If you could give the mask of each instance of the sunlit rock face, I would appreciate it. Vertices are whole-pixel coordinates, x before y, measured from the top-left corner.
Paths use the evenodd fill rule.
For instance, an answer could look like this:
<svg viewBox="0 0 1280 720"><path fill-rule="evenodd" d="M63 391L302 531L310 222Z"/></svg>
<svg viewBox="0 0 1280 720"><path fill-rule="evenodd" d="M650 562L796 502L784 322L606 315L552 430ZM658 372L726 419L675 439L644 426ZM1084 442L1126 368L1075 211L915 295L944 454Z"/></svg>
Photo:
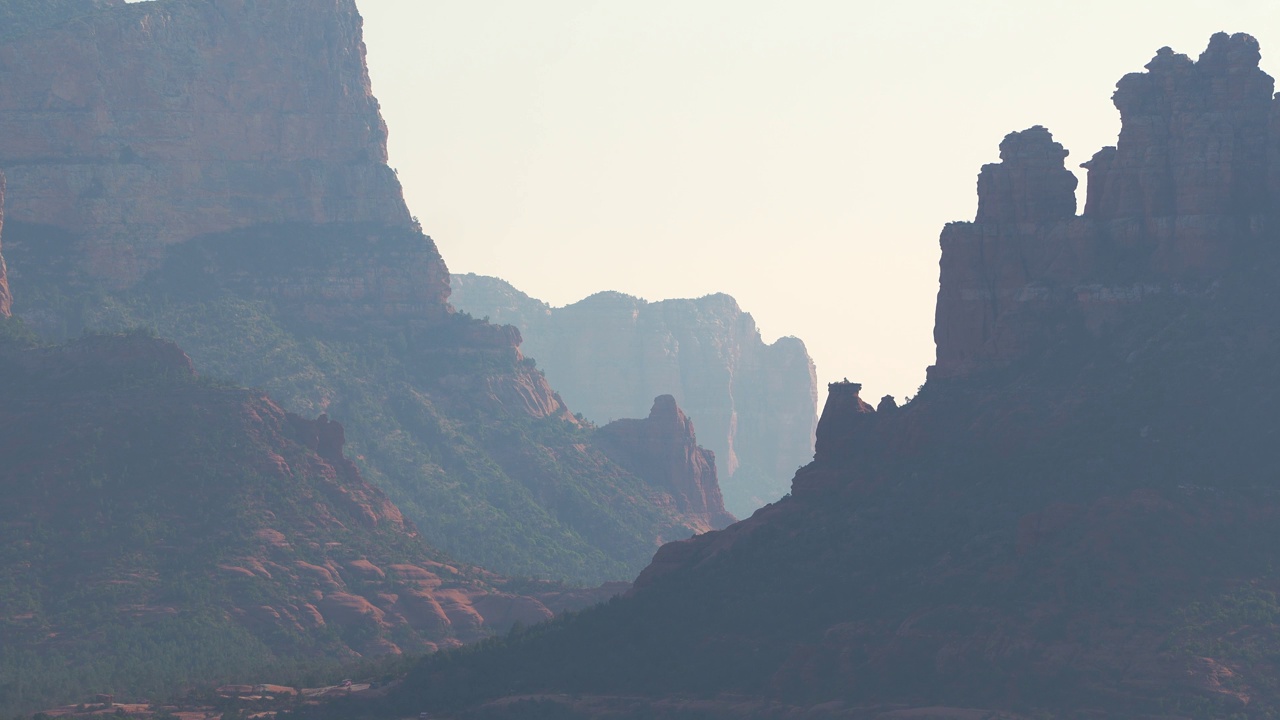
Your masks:
<svg viewBox="0 0 1280 720"><path fill-rule="evenodd" d="M1134 307L1172 297L1208 293L1216 275L1241 260L1241 252L1262 241L1280 194L1280 105L1273 97L1274 81L1259 69L1258 42L1248 35L1216 34L1198 60L1162 48L1142 72L1125 75L1113 96L1123 124L1117 145L1102 149L1082 166L1088 170L1088 194L1083 215L1076 216L1076 179L1065 167L1066 150L1041 126L1008 135L1001 145L1001 163L984 166L978 180L979 208L974 222L951 223L943 230L940 282L935 329L937 360L930 377L954 377L1009 365L1037 353L1066 336L1093 337L1131 316Z"/></svg>

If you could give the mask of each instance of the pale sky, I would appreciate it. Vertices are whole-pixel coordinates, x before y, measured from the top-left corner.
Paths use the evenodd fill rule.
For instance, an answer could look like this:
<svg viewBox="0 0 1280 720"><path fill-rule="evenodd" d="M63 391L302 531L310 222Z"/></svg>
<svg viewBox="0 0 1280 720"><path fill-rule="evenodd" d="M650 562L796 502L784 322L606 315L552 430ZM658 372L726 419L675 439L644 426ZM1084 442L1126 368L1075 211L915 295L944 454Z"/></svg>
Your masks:
<svg viewBox="0 0 1280 720"><path fill-rule="evenodd" d="M1072 152L1068 165L1085 181L1078 164L1115 139L1120 125L1109 99L1120 76L1141 69L1164 44L1196 58L1214 31L1250 32L1262 42L1264 70L1280 73L1280 4L1272 0L871 2L828 0L360 0L374 88L390 129L390 153L411 209L439 246L452 271L498 275L533 296L561 306L601 290L617 290L653 300L728 292L753 314L767 340L792 334L806 341L823 383L844 377L865 383L864 397L913 395L934 355L932 325L938 273L938 233L947 221L973 219L981 164L995 161L1004 134L1042 123Z"/></svg>

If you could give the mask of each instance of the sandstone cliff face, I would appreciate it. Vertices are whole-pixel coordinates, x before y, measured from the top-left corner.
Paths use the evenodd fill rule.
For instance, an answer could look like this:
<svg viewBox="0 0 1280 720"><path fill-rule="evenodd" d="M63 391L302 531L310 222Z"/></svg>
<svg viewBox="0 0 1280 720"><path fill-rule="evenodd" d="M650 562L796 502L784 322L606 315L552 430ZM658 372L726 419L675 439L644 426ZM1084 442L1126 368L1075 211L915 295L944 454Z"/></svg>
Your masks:
<svg viewBox="0 0 1280 720"><path fill-rule="evenodd" d="M787 492L784 477L811 460L816 419L816 379L813 365L800 339L786 337L766 346L752 318L728 295L650 302L618 293L600 293L563 308L553 308L518 291L500 279L468 274L452 276L453 302L462 311L521 328L524 354L535 359L570 407L596 422L640 416L655 395L670 394L699 426L701 441L714 452L727 509L741 517Z"/></svg>
<svg viewBox="0 0 1280 720"><path fill-rule="evenodd" d="M63 20L18 36L0 39L0 71L7 79L0 91L0 166L10 177L10 221L51 225L73 232L79 244L77 271L129 286L162 260L165 247L203 235L266 223L364 222L407 229L412 224L394 174L386 164L386 132L365 68L360 19L353 0L215 0L211 2L107 3L88 10L81 4L48 2L27 14L63 14Z"/></svg>
<svg viewBox="0 0 1280 720"><path fill-rule="evenodd" d="M698 446L693 424L677 405L674 396L665 395L656 397L647 419L617 419L598 430L597 440L611 459L641 478L671 494L679 510L687 515L704 519L707 530L722 528L735 521L734 517L725 511L717 478L714 453Z"/></svg>
<svg viewBox="0 0 1280 720"><path fill-rule="evenodd" d="M979 178L979 210L974 223L950 223L941 235L942 259L935 331L938 358L930 377L952 377L1010 365L1067 338L1097 337L1144 303L1207 293L1216 275L1241 259L1241 250L1259 242L1280 195L1280 101L1272 99L1273 80L1258 68L1260 53L1253 37L1215 34L1197 62L1164 47L1142 73L1129 74L1119 82L1114 98L1123 123L1117 146L1102 149L1088 163L1088 196L1083 216L1075 216L1075 179L1062 163L1067 153L1041 126L1009 135L1001 145L1001 163L985 166Z"/></svg>

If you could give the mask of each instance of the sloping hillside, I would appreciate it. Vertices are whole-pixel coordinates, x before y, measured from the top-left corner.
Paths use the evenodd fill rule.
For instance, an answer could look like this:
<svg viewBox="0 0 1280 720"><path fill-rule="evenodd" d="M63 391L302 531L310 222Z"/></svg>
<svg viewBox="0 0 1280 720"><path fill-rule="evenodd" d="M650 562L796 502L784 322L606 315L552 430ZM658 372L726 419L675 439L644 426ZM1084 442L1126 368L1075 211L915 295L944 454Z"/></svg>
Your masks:
<svg viewBox="0 0 1280 720"><path fill-rule="evenodd" d="M57 348L31 345L11 320L0 320L0 494L0 703L4 709L30 709L41 701L82 699L93 692L116 692L123 700L226 679L285 678L305 667L327 667L365 657L453 648L521 623L532 624L588 598L565 598L560 588L523 582L524 594L509 592L507 579L450 560L430 548L383 493L369 485L343 453L344 428L323 416L313 421L285 412L263 393L200 378L178 346L143 335L89 336Z"/></svg>

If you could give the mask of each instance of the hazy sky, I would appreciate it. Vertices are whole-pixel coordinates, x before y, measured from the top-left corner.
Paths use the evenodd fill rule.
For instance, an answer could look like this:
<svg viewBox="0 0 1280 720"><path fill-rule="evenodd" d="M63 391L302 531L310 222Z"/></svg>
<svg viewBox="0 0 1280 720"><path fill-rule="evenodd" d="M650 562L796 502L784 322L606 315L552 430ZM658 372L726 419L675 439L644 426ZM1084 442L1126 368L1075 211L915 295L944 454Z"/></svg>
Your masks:
<svg viewBox="0 0 1280 720"><path fill-rule="evenodd" d="M846 376L867 385L864 397L913 395L934 355L931 330L937 285L938 235L945 222L974 217L978 168L997 159L999 142L1007 132L1042 123L1071 151L1072 169L1115 139L1120 125L1109 97L1122 74L1140 70L1162 45L1197 57L1214 31L1251 32L1262 42L1264 70L1280 72L1280 3L1270 0L1132 2L1091 0L870 2L851 0L361 0L373 83L390 129L390 152L412 210L437 242L452 271L497 275L557 306L601 290L619 290L653 300L728 292L757 320L767 341L788 334L803 338L817 363L820 383Z"/></svg>

